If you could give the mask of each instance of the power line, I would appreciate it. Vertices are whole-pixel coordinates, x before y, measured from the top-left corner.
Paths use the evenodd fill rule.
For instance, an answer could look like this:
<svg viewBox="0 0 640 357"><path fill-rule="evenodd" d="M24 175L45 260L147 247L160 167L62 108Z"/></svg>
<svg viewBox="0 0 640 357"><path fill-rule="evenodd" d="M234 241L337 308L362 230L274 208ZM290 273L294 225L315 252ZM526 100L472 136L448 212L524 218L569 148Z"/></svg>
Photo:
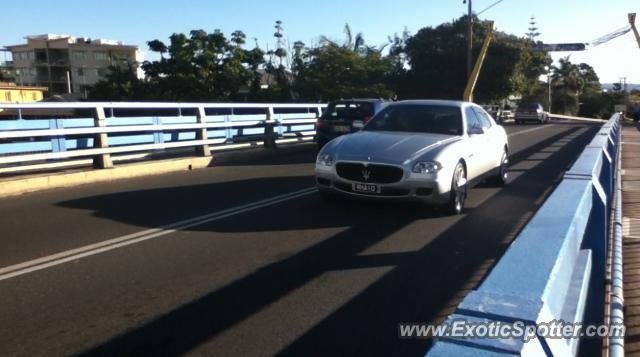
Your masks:
<svg viewBox="0 0 640 357"><path fill-rule="evenodd" d="M483 13L487 11L500 3L504 1L505 0L499 0L489 6L483 10L477 13L476 15L478 16Z"/></svg>

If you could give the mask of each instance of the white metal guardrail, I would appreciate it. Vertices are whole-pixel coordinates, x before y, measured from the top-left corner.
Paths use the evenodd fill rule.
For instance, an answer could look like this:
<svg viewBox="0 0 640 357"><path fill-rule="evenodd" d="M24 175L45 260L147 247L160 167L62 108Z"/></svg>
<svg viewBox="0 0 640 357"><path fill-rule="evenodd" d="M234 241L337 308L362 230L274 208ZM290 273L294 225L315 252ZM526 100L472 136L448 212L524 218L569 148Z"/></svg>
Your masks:
<svg viewBox="0 0 640 357"><path fill-rule="evenodd" d="M95 168L108 168L113 166L113 161L124 158L124 154L152 152L159 150L194 147L198 155L205 156L213 149L262 144L266 147L275 147L276 143L306 141L311 140L315 132L315 122L326 105L316 103L286 104L230 103L137 103L115 102L78 102L68 103L0 104L0 172L15 172L37 168L72 166L91 158ZM86 158L82 161L73 161L74 158Z"/></svg>
<svg viewBox="0 0 640 357"><path fill-rule="evenodd" d="M562 338L541 334L537 327L556 321L572 324L599 326L604 323L606 262L613 197L619 194L618 162L621 132L622 115L618 113L605 123L565 175L557 187L524 228L479 287L467 295L443 326L454 326L456 321L464 321L470 324L489 323L506 325L518 323L534 328L535 338L529 340L524 336L495 336L490 338L479 336L462 336L450 333L437 338L428 356L472 356L495 355L540 356L576 356L581 341L586 341L583 354L600 353L602 339L580 339L581 335ZM615 224L614 262L612 323L622 323L622 270L620 259L620 224ZM611 338L612 356L619 356L624 339ZM613 219L620 221L620 211Z"/></svg>

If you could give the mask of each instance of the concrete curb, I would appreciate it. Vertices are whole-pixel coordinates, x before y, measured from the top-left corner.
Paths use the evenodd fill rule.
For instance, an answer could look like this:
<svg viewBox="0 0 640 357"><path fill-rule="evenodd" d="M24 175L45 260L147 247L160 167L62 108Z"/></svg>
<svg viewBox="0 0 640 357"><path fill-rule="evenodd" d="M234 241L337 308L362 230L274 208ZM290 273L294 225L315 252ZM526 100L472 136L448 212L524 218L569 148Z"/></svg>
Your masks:
<svg viewBox="0 0 640 357"><path fill-rule="evenodd" d="M14 179L0 180L0 198L4 197L13 196L25 193L58 188L123 179L197 169L206 168L212 165L212 157L191 157L186 158L163 160L148 162L125 164L109 169L93 169L71 172L64 172L52 174L45 174L33 175Z"/></svg>

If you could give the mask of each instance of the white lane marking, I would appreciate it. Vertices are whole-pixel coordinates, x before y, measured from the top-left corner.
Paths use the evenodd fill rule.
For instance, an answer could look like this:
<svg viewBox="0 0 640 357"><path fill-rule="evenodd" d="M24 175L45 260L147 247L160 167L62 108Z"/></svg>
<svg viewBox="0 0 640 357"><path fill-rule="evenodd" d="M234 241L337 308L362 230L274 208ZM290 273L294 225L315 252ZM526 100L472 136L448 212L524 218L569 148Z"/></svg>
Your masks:
<svg viewBox="0 0 640 357"><path fill-rule="evenodd" d="M156 228L146 230L69 250L17 264L0 268L0 281L75 260L115 249L173 233L180 230L211 222L249 211L301 197L315 192L317 188L310 188L290 193L212 213L184 220ZM554 126L556 124L551 124L507 134L511 137L535 131Z"/></svg>
<svg viewBox="0 0 640 357"><path fill-rule="evenodd" d="M294 199L313 193L318 189L314 187L309 188L255 202L208 214L177 222L157 228L147 230L115 238L74 249L69 250L21 263L5 267L0 269L0 281L75 260L133 244L167 235L177 231L215 221L232 216Z"/></svg>
<svg viewBox="0 0 640 357"><path fill-rule="evenodd" d="M556 124L547 124L549 125L545 125L537 127L530 129L523 130L508 134L507 133L508 137L513 137L519 135L528 133L556 126Z"/></svg>

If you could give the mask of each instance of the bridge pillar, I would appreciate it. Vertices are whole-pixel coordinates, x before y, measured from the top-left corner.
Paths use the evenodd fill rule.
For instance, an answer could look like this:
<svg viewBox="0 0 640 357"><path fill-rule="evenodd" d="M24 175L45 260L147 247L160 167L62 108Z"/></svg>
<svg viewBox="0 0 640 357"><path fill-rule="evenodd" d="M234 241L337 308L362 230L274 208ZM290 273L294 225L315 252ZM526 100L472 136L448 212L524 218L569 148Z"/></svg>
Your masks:
<svg viewBox="0 0 640 357"><path fill-rule="evenodd" d="M273 107L268 107L267 109L265 125L264 138L264 148L276 148L276 135L274 131L274 127L275 123L274 116Z"/></svg>
<svg viewBox="0 0 640 357"><path fill-rule="evenodd" d="M211 153L208 144L204 144L196 146L196 154L199 156L211 156ZM197 123L202 124L206 122L206 115L204 107L199 106L196 113L197 119ZM203 141L208 140L208 134L206 128L201 128L196 131L196 140L201 140Z"/></svg>
<svg viewBox="0 0 640 357"><path fill-rule="evenodd" d="M93 156L93 164L94 168L104 169L113 167L113 163L111 157L109 153L104 153ZM106 121L104 108L100 106L95 108L94 117L94 127L106 127ZM107 133L99 133L95 134L94 141L94 149L105 149L109 147L108 141L108 137Z"/></svg>

